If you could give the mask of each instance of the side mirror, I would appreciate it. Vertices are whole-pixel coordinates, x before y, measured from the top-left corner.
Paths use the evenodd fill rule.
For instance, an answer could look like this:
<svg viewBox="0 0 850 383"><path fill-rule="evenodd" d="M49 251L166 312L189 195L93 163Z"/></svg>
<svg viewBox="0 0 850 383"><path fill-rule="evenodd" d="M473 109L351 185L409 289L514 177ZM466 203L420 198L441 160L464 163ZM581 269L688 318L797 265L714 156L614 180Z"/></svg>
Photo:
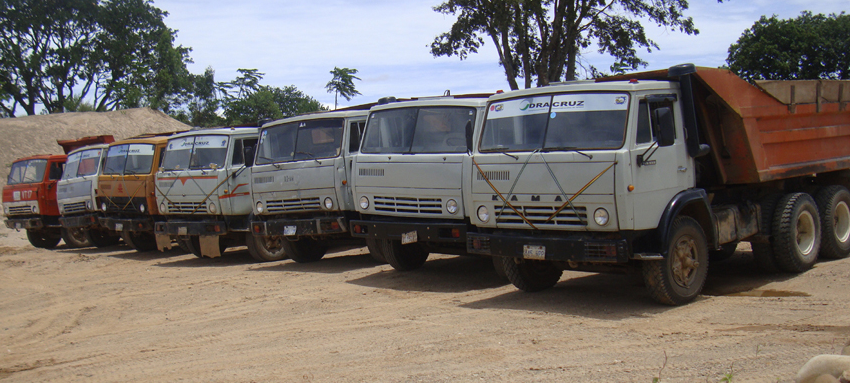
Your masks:
<svg viewBox="0 0 850 383"><path fill-rule="evenodd" d="M244 162L246 167L250 167L253 166L254 158L254 147L252 146L247 146L243 148L243 150Z"/></svg>
<svg viewBox="0 0 850 383"><path fill-rule="evenodd" d="M653 128L658 134L658 144L660 147L664 147L673 145L675 141L675 124L672 111L669 107L664 107L655 109L652 116Z"/></svg>

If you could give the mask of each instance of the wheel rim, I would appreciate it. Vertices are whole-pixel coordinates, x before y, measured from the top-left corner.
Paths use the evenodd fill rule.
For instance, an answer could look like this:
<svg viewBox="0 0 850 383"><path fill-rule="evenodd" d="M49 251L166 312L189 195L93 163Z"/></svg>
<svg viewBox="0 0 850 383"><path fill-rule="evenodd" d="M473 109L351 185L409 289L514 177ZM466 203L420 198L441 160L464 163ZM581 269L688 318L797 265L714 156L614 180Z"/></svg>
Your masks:
<svg viewBox="0 0 850 383"><path fill-rule="evenodd" d="M87 240L86 233L83 229L76 229L72 229L71 228L70 233L74 240L75 240L81 243L85 242Z"/></svg>
<svg viewBox="0 0 850 383"><path fill-rule="evenodd" d="M811 254L814 247L816 234L814 218L810 212L806 211L802 211L797 221L795 228L795 232L796 244L798 249L802 255L807 256Z"/></svg>
<svg viewBox="0 0 850 383"><path fill-rule="evenodd" d="M696 243L690 236L683 236L677 242L674 248L672 270L673 278L676 284L684 288L689 288L696 278L697 270L699 266L698 253Z"/></svg>
<svg viewBox="0 0 850 383"><path fill-rule="evenodd" d="M833 213L834 220L833 225L834 233L838 242L843 243L847 242L850 237L850 209L845 201L841 201L836 206Z"/></svg>
<svg viewBox="0 0 850 383"><path fill-rule="evenodd" d="M274 253L278 251L282 248L281 237L277 236L268 236L264 237L261 237L260 243L265 250L271 253Z"/></svg>

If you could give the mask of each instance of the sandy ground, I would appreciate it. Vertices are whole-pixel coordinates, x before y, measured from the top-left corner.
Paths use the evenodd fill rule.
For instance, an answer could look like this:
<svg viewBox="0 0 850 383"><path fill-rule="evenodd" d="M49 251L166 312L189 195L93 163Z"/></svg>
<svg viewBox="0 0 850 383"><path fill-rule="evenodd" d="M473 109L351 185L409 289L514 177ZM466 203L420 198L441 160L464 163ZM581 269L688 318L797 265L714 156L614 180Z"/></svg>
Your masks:
<svg viewBox="0 0 850 383"><path fill-rule="evenodd" d="M838 353L850 334L850 260L823 262L802 275L763 275L753 272L749 253L743 245L735 258L712 265L704 296L684 307L664 307L652 302L638 279L615 275L568 272L554 289L532 294L520 292L496 276L489 261L465 257L433 256L422 269L403 274L371 261L365 249L331 254L316 264L298 264L289 260L256 264L243 248L232 248L220 259L200 259L178 251L138 253L123 246L100 249L68 249L62 244L53 251L33 249L22 233L1 229L0 242L0 382L128 382L133 381L240 382L527 382L531 381L644 382L715 382L728 377L735 382L789 382L807 359L821 353Z"/></svg>

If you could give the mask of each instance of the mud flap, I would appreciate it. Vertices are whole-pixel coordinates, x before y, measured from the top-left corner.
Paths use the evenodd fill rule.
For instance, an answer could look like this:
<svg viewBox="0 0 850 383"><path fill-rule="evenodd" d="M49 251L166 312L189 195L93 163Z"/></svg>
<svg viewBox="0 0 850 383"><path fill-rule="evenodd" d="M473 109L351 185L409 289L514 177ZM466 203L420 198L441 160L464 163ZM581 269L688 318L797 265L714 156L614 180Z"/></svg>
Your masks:
<svg viewBox="0 0 850 383"><path fill-rule="evenodd" d="M199 236L200 250L202 255L211 258L216 258L221 256L220 243L220 239L218 235L202 235Z"/></svg>
<svg viewBox="0 0 850 383"><path fill-rule="evenodd" d="M157 250L161 251L170 250L172 246L172 240L170 236L166 234L155 234Z"/></svg>

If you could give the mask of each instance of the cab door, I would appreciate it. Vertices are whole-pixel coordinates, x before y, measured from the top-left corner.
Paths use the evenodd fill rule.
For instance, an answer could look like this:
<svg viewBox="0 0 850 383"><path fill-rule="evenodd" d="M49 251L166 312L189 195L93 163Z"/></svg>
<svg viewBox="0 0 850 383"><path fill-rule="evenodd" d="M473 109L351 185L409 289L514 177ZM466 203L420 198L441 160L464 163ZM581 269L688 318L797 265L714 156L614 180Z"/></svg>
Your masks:
<svg viewBox="0 0 850 383"><path fill-rule="evenodd" d="M668 203L676 194L692 185L694 181L693 161L687 154L685 139L679 103L675 94L657 94L643 96L638 100L637 125L630 155L631 159L632 183L634 190L629 194L632 200L629 205L633 208L634 230L655 228ZM673 140L662 138L661 126L666 119L675 126Z"/></svg>
<svg viewBox="0 0 850 383"><path fill-rule="evenodd" d="M241 138L239 139L233 139L231 158L231 166L225 174L228 178L225 185L226 192L220 194L219 201L223 213L233 215L248 215L251 211L252 207L251 190L251 168L258 139L256 138Z"/></svg>

